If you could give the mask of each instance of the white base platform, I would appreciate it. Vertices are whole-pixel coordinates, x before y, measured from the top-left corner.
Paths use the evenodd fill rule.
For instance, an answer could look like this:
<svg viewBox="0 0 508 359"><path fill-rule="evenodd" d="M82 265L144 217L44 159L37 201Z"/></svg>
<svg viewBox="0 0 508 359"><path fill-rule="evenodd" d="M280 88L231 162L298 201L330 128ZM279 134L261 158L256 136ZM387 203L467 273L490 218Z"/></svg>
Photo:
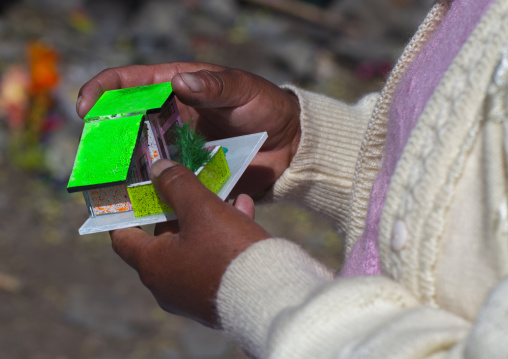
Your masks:
<svg viewBox="0 0 508 359"><path fill-rule="evenodd" d="M226 158L230 169L231 175L219 192L216 194L223 200L225 200L267 138L267 132L247 135L208 142L206 146L220 145L227 149ZM78 231L81 235L113 230L162 222L177 219L174 212L146 216L135 218L133 211L101 215L89 218Z"/></svg>

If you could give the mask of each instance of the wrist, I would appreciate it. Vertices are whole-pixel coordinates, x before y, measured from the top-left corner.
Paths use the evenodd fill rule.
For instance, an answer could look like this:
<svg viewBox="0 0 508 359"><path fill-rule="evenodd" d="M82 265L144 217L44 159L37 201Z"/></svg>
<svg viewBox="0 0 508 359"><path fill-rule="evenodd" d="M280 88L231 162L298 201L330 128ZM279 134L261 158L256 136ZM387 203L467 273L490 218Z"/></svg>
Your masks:
<svg viewBox="0 0 508 359"><path fill-rule="evenodd" d="M294 128L294 132L292 137L292 141L289 144L289 157L288 168L297 151L300 143L301 136L300 113L301 112L300 107L299 101L296 95L292 93L288 93L290 96L292 101L295 103L293 107L294 111L291 120L293 124Z"/></svg>
<svg viewBox="0 0 508 359"><path fill-rule="evenodd" d="M301 136L300 113L300 105L298 97L293 93L288 91L284 91L288 100L287 102L285 128L280 132L283 137L279 140L280 147L274 150L271 155L272 163L272 168L274 172L273 184L277 180L289 167L299 147Z"/></svg>

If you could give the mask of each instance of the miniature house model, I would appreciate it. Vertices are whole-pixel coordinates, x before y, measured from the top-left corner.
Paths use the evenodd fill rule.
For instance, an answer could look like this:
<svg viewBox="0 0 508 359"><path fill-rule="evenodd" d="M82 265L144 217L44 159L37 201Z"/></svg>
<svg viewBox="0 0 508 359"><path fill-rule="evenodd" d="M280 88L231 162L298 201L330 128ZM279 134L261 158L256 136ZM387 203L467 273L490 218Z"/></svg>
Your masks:
<svg viewBox="0 0 508 359"><path fill-rule="evenodd" d="M80 229L80 233L84 234L165 221L176 218L173 211L159 199L150 181L150 168L153 162L161 158L172 159L176 153L174 145L175 126L181 126L181 121L170 82L105 92L85 117L85 124L67 190L71 192L82 191L88 208L89 218ZM266 139L266 133L260 133L210 142L205 145L211 152L209 161L194 172L204 185L223 199L227 197L232 188Z"/></svg>

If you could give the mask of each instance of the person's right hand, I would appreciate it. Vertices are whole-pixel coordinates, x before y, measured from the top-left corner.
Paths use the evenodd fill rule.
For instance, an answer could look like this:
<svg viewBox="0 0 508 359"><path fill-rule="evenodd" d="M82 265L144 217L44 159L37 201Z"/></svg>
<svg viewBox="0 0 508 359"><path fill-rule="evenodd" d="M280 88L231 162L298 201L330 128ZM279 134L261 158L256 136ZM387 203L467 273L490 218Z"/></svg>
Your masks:
<svg viewBox="0 0 508 359"><path fill-rule="evenodd" d="M132 66L108 69L98 74L83 86L80 91L77 104L77 112L83 118L104 91L171 81L177 100L179 110L183 121L192 121L201 132L210 140L225 138L266 131L269 137L231 194L245 193L256 195L268 189L276 181L289 165L298 147L300 136L300 127L299 122L300 110L297 98L268 81L256 75L239 70L201 63L169 63L144 66Z"/></svg>

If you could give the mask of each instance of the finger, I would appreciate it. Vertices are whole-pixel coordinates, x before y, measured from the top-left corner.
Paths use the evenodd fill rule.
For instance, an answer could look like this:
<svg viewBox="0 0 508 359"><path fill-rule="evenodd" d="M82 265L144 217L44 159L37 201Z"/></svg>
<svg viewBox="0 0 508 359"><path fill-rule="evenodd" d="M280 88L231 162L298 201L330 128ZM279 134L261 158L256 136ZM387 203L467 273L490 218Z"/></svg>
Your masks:
<svg viewBox="0 0 508 359"><path fill-rule="evenodd" d="M157 223L154 230L154 235L157 236L165 234L175 234L179 232L179 226L177 221L169 221L171 222L167 222Z"/></svg>
<svg viewBox="0 0 508 359"><path fill-rule="evenodd" d="M233 201L233 206L250 217L252 219L256 218L255 217L255 207L253 199L249 196L245 194L241 194Z"/></svg>
<svg viewBox="0 0 508 359"><path fill-rule="evenodd" d="M77 112L80 117L84 117L102 94L106 91L122 88L146 85L152 83L154 75L154 68L150 66L139 65L107 69L101 72L82 86L79 92L76 107Z"/></svg>
<svg viewBox="0 0 508 359"><path fill-rule="evenodd" d="M140 258L144 248L153 240L153 237L146 232L139 228L128 228L124 229L114 230L109 233L112 241L112 246L115 252L128 264L132 267L137 270L139 266Z"/></svg>
<svg viewBox="0 0 508 359"><path fill-rule="evenodd" d="M205 187L198 179L191 170L182 165L172 161L162 159L155 162L151 168L151 176L152 182L160 197L160 199L173 208L180 222L181 227L186 220L191 220L202 216L206 216L205 212L209 209L211 204L219 204L223 202L212 192Z"/></svg>
<svg viewBox="0 0 508 359"><path fill-rule="evenodd" d="M208 69L219 70L223 67L202 63L164 63L166 64L146 65L139 65L129 66L107 69L98 74L80 88L76 105L76 109L79 116L84 117L92 107L100 96L106 91L116 89L140 86L171 81L174 75L181 72L192 71L196 71L200 69Z"/></svg>
<svg viewBox="0 0 508 359"><path fill-rule="evenodd" d="M172 80L172 85L176 95L181 102L189 106L197 108L220 108L237 107L246 104L257 95L261 89L260 86L254 86L254 82L259 78L255 75L240 70L232 69L225 69L221 71L202 70L197 72L178 73ZM266 81L259 81L266 86L276 86Z"/></svg>

